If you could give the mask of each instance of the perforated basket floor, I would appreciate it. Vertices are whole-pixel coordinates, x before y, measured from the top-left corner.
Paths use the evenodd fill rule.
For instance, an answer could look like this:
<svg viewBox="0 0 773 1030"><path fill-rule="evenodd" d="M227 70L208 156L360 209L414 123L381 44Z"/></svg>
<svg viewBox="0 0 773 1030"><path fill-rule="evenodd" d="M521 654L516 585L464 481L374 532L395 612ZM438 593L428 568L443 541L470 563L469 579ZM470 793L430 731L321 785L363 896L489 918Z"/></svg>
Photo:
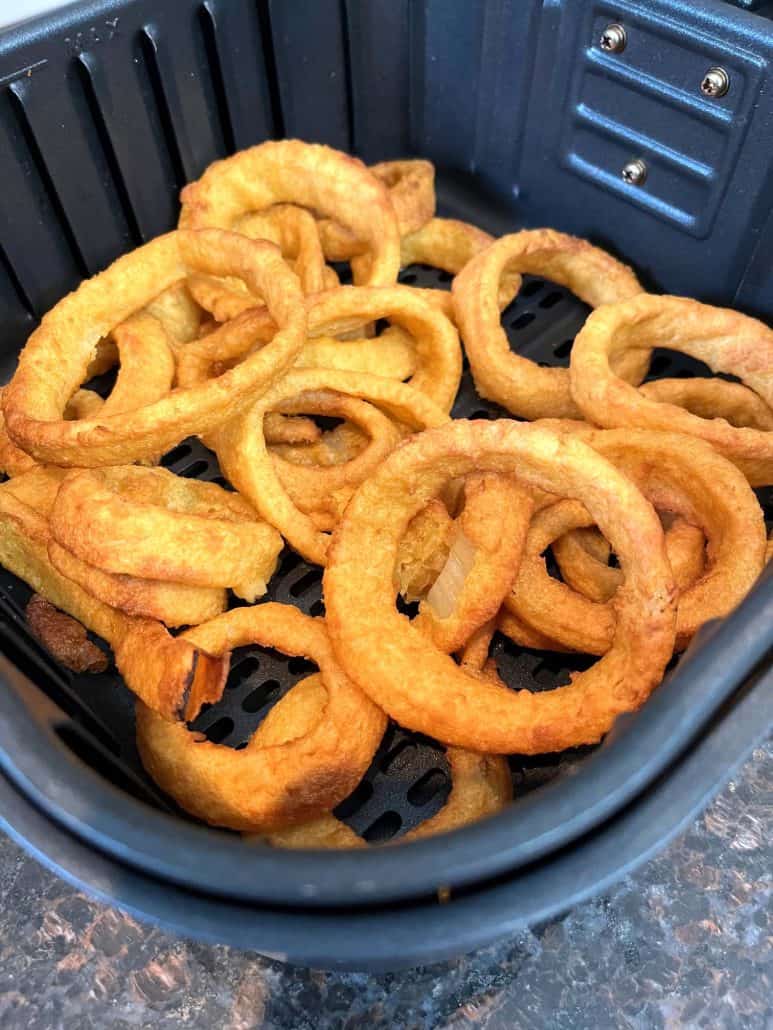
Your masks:
<svg viewBox="0 0 773 1030"><path fill-rule="evenodd" d="M56 730L66 745L112 782L152 805L174 811L175 807L144 774L135 746L132 698L112 666L101 675L74 675L54 662L29 635L23 610L32 592L24 583L0 568L0 613L2 617L2 650L70 716ZM449 770L442 745L390 723L369 771L351 796L338 807L335 814L370 842L384 842L409 830L439 810L450 789ZM314 668L307 660L249 646L235 651L223 700L200 715L193 725L211 740L229 746L242 747L273 705ZM544 365L568 366L573 339L589 310L564 288L527 276L519 295L502 316L513 349ZM514 689L548 690L568 682L571 671L587 668L594 659L523 649L497 634L491 650L504 681ZM324 614L321 586L322 571L286 549L265 599L293 604L312 616ZM592 749L586 748L555 755L510 757L516 801L547 781L568 774ZM162 463L177 474L226 484L213 454L193 438L172 449ZM508 414L477 395L465 362L465 373L453 413L454 417L493 418ZM709 371L698 362L670 351L655 352L650 377L709 375ZM402 273L401 281L419 286L448 288L450 276L433 269L413 265ZM773 513L771 490L759 492L768 520Z"/></svg>

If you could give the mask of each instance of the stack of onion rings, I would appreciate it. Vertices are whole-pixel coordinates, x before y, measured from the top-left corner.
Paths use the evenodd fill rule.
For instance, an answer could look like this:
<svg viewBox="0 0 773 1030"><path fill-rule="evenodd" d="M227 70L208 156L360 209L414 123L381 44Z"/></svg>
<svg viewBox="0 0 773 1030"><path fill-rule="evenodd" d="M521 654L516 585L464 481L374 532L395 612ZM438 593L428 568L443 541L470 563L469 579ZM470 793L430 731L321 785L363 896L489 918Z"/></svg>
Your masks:
<svg viewBox="0 0 773 1030"><path fill-rule="evenodd" d="M434 168L422 160L366 165L329 147L292 140L267 142L214 164L183 191L180 228L121 258L56 305L31 336L12 381L0 391L0 470L13 478L0 486L0 561L41 595L30 609L30 628L61 657L85 672L105 664L86 631L97 633L112 647L119 672L138 699L138 744L149 774L193 816L286 847L362 847L367 843L332 813L368 772L389 717L447 744L453 789L445 806L402 840L450 830L500 809L512 795L505 752L536 753L598 742L620 713L637 709L659 682L667 663L705 621L726 615L750 589L772 549L752 486L773 484L773 332L753 319L679 298L645 295L633 271L589 243L546 229L493 238L470 223L435 217ZM252 643L311 658L319 665L274 707L241 750L207 741L185 724L224 692L230 649ZM529 272L566 286L594 309L571 352L569 370L541 367L510 350L499 319ZM510 691L489 651L496 631L528 649L589 652L601 659L554 691ZM324 568L324 621L272 602L260 603L284 545ZM538 425L450 420L463 372L458 325L478 391ZM680 349L744 383L717 378L642 380L655 346ZM215 485L146 465L176 463L188 450L164 455L189 435L215 450L224 476ZM415 263L455 276L451 292L396 284L399 269ZM350 262L355 286L342 286L334 261ZM564 582L549 576L545 549L552 550ZM114 384L104 399L106 381L89 381L116 368ZM230 590L250 605L227 612ZM165 627L193 626L174 638Z"/></svg>

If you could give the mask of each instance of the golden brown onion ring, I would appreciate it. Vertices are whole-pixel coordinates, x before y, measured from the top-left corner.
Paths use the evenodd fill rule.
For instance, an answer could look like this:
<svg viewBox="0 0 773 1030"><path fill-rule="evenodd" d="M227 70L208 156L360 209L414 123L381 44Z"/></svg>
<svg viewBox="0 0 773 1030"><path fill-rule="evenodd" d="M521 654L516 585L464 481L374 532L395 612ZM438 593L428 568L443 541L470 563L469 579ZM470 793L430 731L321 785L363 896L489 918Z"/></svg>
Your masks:
<svg viewBox="0 0 773 1030"><path fill-rule="evenodd" d="M303 208L290 204L278 204L263 211L246 214L237 220L232 230L253 239L262 239L277 245L299 279L304 294L316 293L328 287L327 269L314 217ZM222 314L228 312L226 320L254 307L261 307L267 326L270 325L270 317L260 297L254 296L240 279L204 277L204 282L196 282L195 291L202 290L207 300L205 309Z"/></svg>
<svg viewBox="0 0 773 1030"><path fill-rule="evenodd" d="M112 574L84 561L62 547L50 534L47 543L48 559L57 571L80 586L97 599L130 615L158 620L169 626L191 625L215 616L225 609L227 601L226 590L183 585ZM60 486L67 474L62 468L40 466L16 478L8 492L50 522L51 516Z"/></svg>
<svg viewBox="0 0 773 1030"><path fill-rule="evenodd" d="M529 526L533 505L531 497L510 477L484 474L467 477L464 486L465 505L456 521L447 560L421 604L414 625L427 635L439 650L451 653L460 650L475 631L495 616L511 589L517 573Z"/></svg>
<svg viewBox="0 0 773 1030"><path fill-rule="evenodd" d="M249 602L264 593L282 547L281 536L261 519L244 499L214 484L176 476L167 470L128 466L69 472L59 489L51 516L51 531L57 542L83 560L109 572L201 587L229 587Z"/></svg>
<svg viewBox="0 0 773 1030"><path fill-rule="evenodd" d="M166 334L156 320L145 314L133 316L114 330L115 348L110 351L120 363L114 387L106 402L91 390L76 390L66 405L63 417L67 422L95 417L98 411L104 415L125 412L160 399L169 392L174 376L175 365ZM2 411L2 395L5 389L0 387L0 471L12 477L27 471L37 465L35 459L15 444L8 436Z"/></svg>
<svg viewBox="0 0 773 1030"><path fill-rule="evenodd" d="M414 338L417 358L417 368L409 383L446 412L450 411L458 390L462 372L462 355L457 332L447 318L427 303L420 293L403 286L377 289L343 287L315 296L308 303L308 326L311 335L336 335L336 331L352 323L362 323L385 318L405 330Z"/></svg>
<svg viewBox="0 0 773 1030"><path fill-rule="evenodd" d="M434 167L430 162L422 160L386 161L369 167L369 171L387 187L401 237L416 231L433 217L435 209ZM319 234L327 261L347 261L367 251L362 239L339 223L331 219L321 219L318 223Z"/></svg>
<svg viewBox="0 0 773 1030"><path fill-rule="evenodd" d="M584 544L587 538L577 535L590 532L586 529L571 531L558 538L551 546L563 580L573 590L593 601L604 603L611 599L622 582L622 575L619 569L609 566L606 559L600 560L587 550ZM705 539L702 531L678 516L670 526L666 527L666 550L674 576L675 583L680 594L703 574L705 563Z"/></svg>
<svg viewBox="0 0 773 1030"><path fill-rule="evenodd" d="M195 718L203 704L217 701L221 695L228 669L227 656L215 658L179 637L171 637L160 622L130 617L102 603L58 572L49 562L47 550L50 534L47 518L11 494L16 479L0 485L0 563L59 608L105 639L114 650L119 671L130 689L164 719Z"/></svg>
<svg viewBox="0 0 773 1030"><path fill-rule="evenodd" d="M460 420L410 438L357 490L336 530L323 581L328 627L338 659L363 690L400 724L469 750L499 753L540 753L597 741L609 729L618 714L638 708L660 680L673 649L675 626L675 590L665 551L662 528L656 514L631 481L580 440L563 439L541 428L508 421L470 422ZM574 498L584 503L618 555L626 578L617 598L618 618L613 647L594 667L578 675L570 685L541 693L515 692L468 675L395 610L394 570L399 541L410 520L448 480L476 472L515 474L522 484Z"/></svg>
<svg viewBox="0 0 773 1030"><path fill-rule="evenodd" d="M526 273L542 276L568 288L591 307L610 304L638 295L642 289L632 270L584 240L546 229L521 232L502 237L468 263L454 281L452 288L455 315L478 392L484 397L497 402L516 415L530 420L548 417L576 418L580 411L571 396L567 369L555 367L542 368L531 360L513 352L500 322L498 298L503 275ZM649 351L637 350L622 357L619 370L626 379L638 383L644 378L649 364Z"/></svg>
<svg viewBox="0 0 773 1030"><path fill-rule="evenodd" d="M701 438L739 467L754 486L773 483L773 433L753 428L737 428L724 418L701 418L677 405L653 400L622 380L612 371L611 363L642 352L645 348L660 347L680 351L705 362L715 372L732 373L744 381L769 407L773 405L773 331L757 320L728 309L716 308L686 298L644 295L593 313L577 337L572 353L570 370L572 394L587 419L606 427L634 427L680 433Z"/></svg>
<svg viewBox="0 0 773 1030"><path fill-rule="evenodd" d="M137 705L137 741L143 764L155 781L187 811L213 825L248 831L263 830L299 822L332 809L352 791L367 769L387 725L383 713L354 686L335 661L323 621L309 618L290 606L270 603L232 610L183 634L183 639L209 653L222 654L234 648L255 644L308 658L317 664L326 696L322 704L308 707L301 724L280 743L264 745L254 735L242 751L210 742L182 724L165 722L143 705Z"/></svg>
<svg viewBox="0 0 773 1030"><path fill-rule="evenodd" d="M740 471L701 441L680 435L631 430L601 431L579 424L564 428L553 422L553 427L587 443L630 478L657 509L678 513L702 530L707 540L708 570L679 597L675 648L682 650L703 622L726 615L742 600L761 572L764 561L765 539L764 519L756 498ZM605 654L615 637L617 603L595 604L548 575L542 552L565 532L595 523L582 506L572 501L563 501L534 516L516 584L505 604L513 613L537 631L573 649L592 654Z"/></svg>
<svg viewBox="0 0 773 1030"><path fill-rule="evenodd" d="M388 285L395 282L399 268L399 232L396 216L386 188L359 160L323 145L305 143L298 140L282 140L263 143L211 164L199 180L185 187L181 194L182 208L179 224L181 228L197 229L212 227L233 230L239 218L250 212L261 211L278 203L298 204L339 222L365 245L369 256L367 285Z"/></svg>
<svg viewBox="0 0 773 1030"><path fill-rule="evenodd" d="M689 379L662 379L642 384L639 388L640 393L651 400L672 404L685 409L694 415L705 419L722 418L737 428L747 427L765 431L773 429L773 410L753 391L740 384L719 379L693 378Z"/></svg>
<svg viewBox="0 0 773 1030"><path fill-rule="evenodd" d="M168 334L159 320L145 313L132 316L114 329L112 334L117 346L120 363L115 383L110 394L99 409L99 418L127 413L161 399L170 392L175 374L175 361Z"/></svg>
<svg viewBox="0 0 773 1030"><path fill-rule="evenodd" d="M163 236L124 256L59 302L43 319L20 355L18 370L3 395L5 422L12 441L39 460L66 466L108 465L151 458L175 445L190 434L206 432L237 414L295 360L305 339L305 314L298 282L273 245L214 230L198 232L180 231ZM236 274L262 295L280 330L271 343L223 375L185 391L177 391L130 413L65 422L62 415L68 400L82 382L99 340L165 288L185 276L190 267L212 274Z"/></svg>
<svg viewBox="0 0 773 1030"><path fill-rule="evenodd" d="M396 424L375 406L352 396L323 390L305 392L281 404L280 411L289 414L310 414L326 417L342 418L360 429L366 438L365 446L352 458L343 462L324 466L310 466L296 464L273 452L273 459L280 481L296 506L309 516L317 512L332 515L334 525L356 487L400 442L402 435Z"/></svg>
<svg viewBox="0 0 773 1030"><path fill-rule="evenodd" d="M318 529L314 521L298 509L282 485L265 442L263 420L267 411L280 409L283 403L308 390L330 390L369 401L391 417L413 429L421 429L442 424L448 417L423 394L410 385L376 376L330 370L293 370L269 390L241 417L233 420L212 435L211 442L226 477L269 523L277 528L292 547L310 561L324 565L329 536Z"/></svg>
<svg viewBox="0 0 773 1030"><path fill-rule="evenodd" d="M218 615L227 608L227 592L223 589L197 586L106 572L97 566L79 558L51 538L48 544L48 557L54 568L64 576L76 583L98 600L132 616L157 620L170 627L195 625Z"/></svg>

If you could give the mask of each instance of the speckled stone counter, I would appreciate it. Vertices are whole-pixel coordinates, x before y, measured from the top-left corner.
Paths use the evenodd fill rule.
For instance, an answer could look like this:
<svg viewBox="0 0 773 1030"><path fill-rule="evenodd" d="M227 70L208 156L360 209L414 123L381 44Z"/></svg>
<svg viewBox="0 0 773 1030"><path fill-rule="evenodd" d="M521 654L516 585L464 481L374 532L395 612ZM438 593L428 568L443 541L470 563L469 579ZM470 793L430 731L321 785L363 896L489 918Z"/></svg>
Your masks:
<svg viewBox="0 0 773 1030"><path fill-rule="evenodd" d="M47 1028L205 1028L293 1030L364 1027L397 1029L481 1027L490 1030L593 1028L707 1027L769 1030L773 1025L773 743L758 749L705 815L665 851L606 896L575 909L562 918L453 962L390 975L331 974L286 968L252 954L175 939L88 898L52 876L5 838L0 838L0 1029L5 1030Z"/></svg>

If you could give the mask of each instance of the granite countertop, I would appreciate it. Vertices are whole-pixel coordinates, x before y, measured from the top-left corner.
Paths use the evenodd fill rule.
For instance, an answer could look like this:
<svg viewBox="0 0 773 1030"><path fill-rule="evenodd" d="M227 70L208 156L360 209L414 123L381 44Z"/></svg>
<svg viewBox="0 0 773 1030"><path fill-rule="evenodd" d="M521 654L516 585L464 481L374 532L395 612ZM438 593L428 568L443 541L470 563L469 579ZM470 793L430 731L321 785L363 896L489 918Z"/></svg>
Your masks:
<svg viewBox="0 0 773 1030"><path fill-rule="evenodd" d="M773 1025L773 741L757 750L708 811L665 851L603 897L583 905L559 919L454 961L392 975L335 974L285 967L251 953L185 941L146 926L86 896L54 877L7 839L0 837L0 1026L3 1030L57 1028L201 1028L294 1030L365 1027L395 1030L476 1027L492 1030L590 1028L711 1027L769 1030Z"/></svg>

